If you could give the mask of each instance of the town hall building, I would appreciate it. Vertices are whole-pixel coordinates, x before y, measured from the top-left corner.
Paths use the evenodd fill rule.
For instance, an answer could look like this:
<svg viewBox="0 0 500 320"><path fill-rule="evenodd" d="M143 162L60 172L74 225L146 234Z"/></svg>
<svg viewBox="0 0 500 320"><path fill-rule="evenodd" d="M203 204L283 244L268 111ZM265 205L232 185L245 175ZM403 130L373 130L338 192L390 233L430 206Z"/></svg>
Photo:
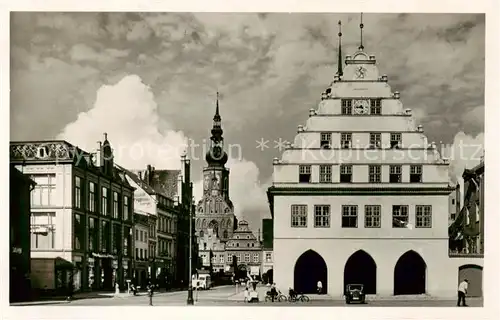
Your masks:
<svg viewBox="0 0 500 320"><path fill-rule="evenodd" d="M365 51L362 40L357 52L343 58L341 52L341 33L339 30L339 43L338 70L331 85L326 89L317 108L309 110L309 117L304 125L299 125L293 144L288 144L280 159L274 158L273 185L267 190L274 223L274 281L282 291L292 286L298 292L315 293L318 280L322 282L324 291L333 297L342 297L347 284L364 284L365 294L382 296L423 294L442 297L456 296L459 268L463 265L482 265L482 259L451 259L448 253L448 228L449 196L456 186L449 186L449 161L440 155L435 144L428 142L421 125L416 123L411 110L403 106L400 93L392 90L388 82L388 76L379 72L375 56Z"/></svg>

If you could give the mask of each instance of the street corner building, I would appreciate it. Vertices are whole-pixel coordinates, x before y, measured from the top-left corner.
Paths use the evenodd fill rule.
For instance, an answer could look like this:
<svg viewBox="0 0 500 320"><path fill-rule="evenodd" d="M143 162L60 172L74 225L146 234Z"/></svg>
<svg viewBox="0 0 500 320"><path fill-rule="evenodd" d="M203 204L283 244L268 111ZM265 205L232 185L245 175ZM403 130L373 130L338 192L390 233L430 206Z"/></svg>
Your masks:
<svg viewBox="0 0 500 320"><path fill-rule="evenodd" d="M422 127L415 122L411 109L405 109L400 100L400 93L391 91L387 75L379 73L375 56L366 52L362 44L352 55L341 56L341 33L339 32L338 70L332 83L323 93L317 108L311 109L305 125L299 125L294 141L288 144L280 159L274 158L273 185L267 190L274 227L274 280L280 289L292 287L298 292L315 293L318 280L322 282L324 291L332 297L342 297L347 284L363 284L366 294L382 296L405 295L427 295L437 297L456 297L458 282L468 275L474 275L471 282L477 295L482 295L482 273L483 259L481 254L451 254L449 248L449 197L456 187L449 185L449 160L442 157L434 143L428 143ZM464 224L457 223L456 228L461 228Z"/></svg>
<svg viewBox="0 0 500 320"><path fill-rule="evenodd" d="M99 142L94 153L84 151L66 141L27 141L10 143L10 163L37 184L31 194L30 239L31 254L30 277L32 290L35 295L42 294L56 295L74 291L101 290L113 290L116 283L123 287L125 279L130 276L132 255L133 197L134 190L127 181L123 172L114 165L112 148L105 134L103 143Z"/></svg>

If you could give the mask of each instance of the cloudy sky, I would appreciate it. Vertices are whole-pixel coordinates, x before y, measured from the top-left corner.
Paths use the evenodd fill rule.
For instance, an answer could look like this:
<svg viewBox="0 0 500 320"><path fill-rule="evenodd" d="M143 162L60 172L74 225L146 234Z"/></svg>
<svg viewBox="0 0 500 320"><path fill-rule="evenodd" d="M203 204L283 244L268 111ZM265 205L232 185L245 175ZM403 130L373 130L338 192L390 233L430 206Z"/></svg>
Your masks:
<svg viewBox="0 0 500 320"><path fill-rule="evenodd" d="M221 112L226 143L241 146L242 158L230 162L232 195L238 213L257 227L259 217L269 214L264 192L272 173L272 158L279 155L273 140L293 140L298 124L304 124L310 108L318 104L322 92L331 81L336 69L337 21L343 20L343 53L353 53L359 42L359 14L324 14L276 13L270 14L158 13L15 13L11 15L11 140L30 140L63 138L90 150L106 131L114 148L121 151L118 161L124 166L142 168L149 162L158 168L178 168L177 157L163 147L183 145L189 138L200 144L209 137L217 90L221 92ZM394 91L400 91L405 108L412 108L430 141L449 143L460 141L483 141L484 117L485 18L483 14L364 14L364 50L376 55L381 72L389 75L389 83ZM191 156L194 160L193 174L198 182L200 176L202 148L197 148ZM256 150L256 140L270 140L268 150ZM148 151L137 149L147 144Z"/></svg>

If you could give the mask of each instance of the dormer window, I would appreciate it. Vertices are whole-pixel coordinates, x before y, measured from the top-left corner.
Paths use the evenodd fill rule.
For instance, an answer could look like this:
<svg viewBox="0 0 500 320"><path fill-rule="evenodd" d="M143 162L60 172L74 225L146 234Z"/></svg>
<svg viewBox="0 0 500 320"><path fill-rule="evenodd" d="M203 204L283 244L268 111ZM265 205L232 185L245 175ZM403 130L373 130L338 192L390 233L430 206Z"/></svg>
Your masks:
<svg viewBox="0 0 500 320"><path fill-rule="evenodd" d="M391 140L390 145L391 143L391 149L397 149L401 148L401 139L402 141L401 133L391 133Z"/></svg>
<svg viewBox="0 0 500 320"><path fill-rule="evenodd" d="M370 148L380 148L381 146L381 134L379 133L370 133Z"/></svg>
<svg viewBox="0 0 500 320"><path fill-rule="evenodd" d="M311 166L309 165L300 165L299 168L299 182L302 183L310 183L311 181Z"/></svg>
<svg viewBox="0 0 500 320"><path fill-rule="evenodd" d="M342 114L348 115L352 114L352 100L348 99L342 99L341 102L342 108L341 110Z"/></svg>
<svg viewBox="0 0 500 320"><path fill-rule="evenodd" d="M410 183L418 183L422 182L422 166L420 165L411 165L410 168Z"/></svg>
<svg viewBox="0 0 500 320"><path fill-rule="evenodd" d="M390 183L400 183L401 181L401 173L402 169L400 165L392 165L394 166L390 166Z"/></svg>
<svg viewBox="0 0 500 320"><path fill-rule="evenodd" d="M371 99L370 112L370 114L380 115L381 113L381 99Z"/></svg>
<svg viewBox="0 0 500 320"><path fill-rule="evenodd" d="M321 138L320 147L323 149L329 149L331 148L331 144L332 134L330 133L321 133Z"/></svg>
<svg viewBox="0 0 500 320"><path fill-rule="evenodd" d="M341 136L341 148L343 149L347 149L351 148L352 140L352 134L350 133L342 133Z"/></svg>

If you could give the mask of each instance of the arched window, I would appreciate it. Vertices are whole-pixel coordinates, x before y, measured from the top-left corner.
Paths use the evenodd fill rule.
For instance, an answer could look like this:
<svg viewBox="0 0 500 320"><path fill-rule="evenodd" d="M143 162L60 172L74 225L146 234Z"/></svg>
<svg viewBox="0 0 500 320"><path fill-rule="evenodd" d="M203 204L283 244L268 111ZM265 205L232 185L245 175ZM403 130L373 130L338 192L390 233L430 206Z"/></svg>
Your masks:
<svg viewBox="0 0 500 320"><path fill-rule="evenodd" d="M228 238L228 232L229 231L225 230L223 232L223 238Z"/></svg>
<svg viewBox="0 0 500 320"><path fill-rule="evenodd" d="M199 233L200 238L204 237L204 233L202 229Z"/></svg>

